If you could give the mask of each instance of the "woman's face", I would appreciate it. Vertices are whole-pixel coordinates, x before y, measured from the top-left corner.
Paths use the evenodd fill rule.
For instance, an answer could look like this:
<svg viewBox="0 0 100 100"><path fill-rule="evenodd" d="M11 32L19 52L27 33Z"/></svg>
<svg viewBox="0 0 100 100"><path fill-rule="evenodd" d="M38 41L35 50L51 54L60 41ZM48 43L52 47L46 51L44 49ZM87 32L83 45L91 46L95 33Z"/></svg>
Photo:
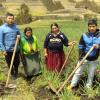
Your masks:
<svg viewBox="0 0 100 100"><path fill-rule="evenodd" d="M94 33L96 32L97 28L98 27L94 24L90 24L92 25L88 25L88 28L89 32Z"/></svg>
<svg viewBox="0 0 100 100"><path fill-rule="evenodd" d="M25 33L27 37L29 37L33 34L32 33L31 31L26 31L26 33Z"/></svg>
<svg viewBox="0 0 100 100"><path fill-rule="evenodd" d="M52 33L58 33L59 29L58 27L54 26L53 25L51 29Z"/></svg>

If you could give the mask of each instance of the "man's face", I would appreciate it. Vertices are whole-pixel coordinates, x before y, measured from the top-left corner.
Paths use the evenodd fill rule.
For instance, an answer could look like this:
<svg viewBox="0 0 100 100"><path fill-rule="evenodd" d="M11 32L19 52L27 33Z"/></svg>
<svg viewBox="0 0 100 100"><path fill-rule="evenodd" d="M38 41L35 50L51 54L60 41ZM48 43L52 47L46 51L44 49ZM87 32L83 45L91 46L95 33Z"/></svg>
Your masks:
<svg viewBox="0 0 100 100"><path fill-rule="evenodd" d="M92 25L88 25L88 28L89 32L94 33L96 32L97 26L94 24L90 24Z"/></svg>
<svg viewBox="0 0 100 100"><path fill-rule="evenodd" d="M6 18L6 22L10 25L14 24L14 16L7 16Z"/></svg>

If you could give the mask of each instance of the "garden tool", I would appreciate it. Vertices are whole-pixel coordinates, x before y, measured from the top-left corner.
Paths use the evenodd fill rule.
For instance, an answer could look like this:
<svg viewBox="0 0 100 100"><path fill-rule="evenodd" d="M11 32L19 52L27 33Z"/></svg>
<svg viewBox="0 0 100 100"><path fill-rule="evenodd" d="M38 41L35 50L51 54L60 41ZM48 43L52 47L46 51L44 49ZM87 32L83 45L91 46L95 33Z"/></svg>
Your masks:
<svg viewBox="0 0 100 100"><path fill-rule="evenodd" d="M8 83L9 83L9 77L10 77L11 70L13 66L13 61L14 61L15 53L16 53L17 46L19 42L19 39L20 39L20 35L17 35L17 38L16 38L16 43L15 43L14 51L13 51L13 55L12 55L11 64L10 64L10 68L9 67L8 76L7 76L6 84L5 87L8 87L9 88L8 86L9 86ZM12 85L10 87L13 87ZM15 87L15 86L14 87Z"/></svg>
<svg viewBox="0 0 100 100"><path fill-rule="evenodd" d="M74 43L71 47L69 52L65 60L59 73L58 74L58 79L61 74L65 66L69 59L71 53L74 47Z"/></svg>
<svg viewBox="0 0 100 100"><path fill-rule="evenodd" d="M60 92L61 92L62 89L64 88L65 85L67 84L68 81L70 80L70 79L76 71L80 66L82 64L94 48L94 46L91 47L90 49L84 57L80 62L75 68L72 73L69 76L63 83L58 90L54 89L54 87L51 85L50 86L52 86L52 87L50 87L54 93L55 92L56 95L59 95ZM53 90L54 90L54 91Z"/></svg>
<svg viewBox="0 0 100 100"><path fill-rule="evenodd" d="M94 46L91 47L91 48L84 57L80 62L75 68L73 71L69 76L63 83L56 93L58 95L61 90L62 90L69 80L73 75L80 66L85 60L94 48Z"/></svg>

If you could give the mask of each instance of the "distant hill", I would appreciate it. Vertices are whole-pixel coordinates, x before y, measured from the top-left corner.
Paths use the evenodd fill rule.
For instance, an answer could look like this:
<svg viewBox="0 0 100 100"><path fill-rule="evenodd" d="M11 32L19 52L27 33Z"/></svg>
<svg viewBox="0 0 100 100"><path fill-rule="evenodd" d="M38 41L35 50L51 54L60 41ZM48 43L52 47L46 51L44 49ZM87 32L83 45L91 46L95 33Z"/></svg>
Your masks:
<svg viewBox="0 0 100 100"><path fill-rule="evenodd" d="M12 13L16 14L18 13L18 9L19 9L21 4L23 3L27 4L28 8L29 6L30 12L33 16L49 16L47 15L52 16L57 16L55 15L60 16L65 16L65 17L69 15L74 16L74 15L79 16L81 16L85 13L93 13L93 14L95 13L90 10L82 8L76 8L75 6L77 1L78 2L83 1L81 0L74 0L76 2L69 2L73 0L1 0L0 0L2 3L4 7L8 12L12 12ZM100 7L100 1L98 0L88 0L91 1L95 1Z"/></svg>
<svg viewBox="0 0 100 100"><path fill-rule="evenodd" d="M6 0L6 2L2 2L3 6L5 7L8 12L13 12L11 13L17 14L18 13L18 9L19 9L21 4L25 3L29 8L30 9L30 13L34 15L39 15L44 14L48 11L47 10L46 8L40 0Z"/></svg>
<svg viewBox="0 0 100 100"><path fill-rule="evenodd" d="M11 11L16 13L18 11L16 11L22 3L26 3L30 8L31 9L34 11L34 10L39 12L40 9L42 14L42 11L44 13L48 11L56 10L60 8L63 9L63 8L67 9L74 8L75 4L75 3L69 2L73 0L0 0L2 3L3 1L4 6L6 7L8 11ZM99 5L100 4L100 0L88 0L90 1L94 1ZM74 0L75 2L79 2L83 0ZM33 5L34 7L35 8L32 7Z"/></svg>

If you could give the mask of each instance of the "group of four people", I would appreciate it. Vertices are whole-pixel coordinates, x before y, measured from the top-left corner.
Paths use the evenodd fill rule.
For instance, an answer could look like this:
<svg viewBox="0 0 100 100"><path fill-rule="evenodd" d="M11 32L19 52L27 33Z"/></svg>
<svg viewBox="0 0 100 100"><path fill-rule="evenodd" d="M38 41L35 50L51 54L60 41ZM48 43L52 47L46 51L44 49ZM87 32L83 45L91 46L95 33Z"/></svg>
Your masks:
<svg viewBox="0 0 100 100"><path fill-rule="evenodd" d="M19 45L16 50L15 59L14 57L13 67L10 74L16 78L18 74L18 68L20 61L19 53L21 55L22 61L24 66L26 77L29 78L33 76L38 74L40 70L39 50L37 39L33 33L32 35L32 28L28 27L27 26L24 30L24 34L20 34L19 30L16 26L15 22L14 21L14 15L10 13L7 13L6 17L6 21L0 28L0 47L5 57L5 58L9 68L10 66L11 60L13 53L16 39L17 35L21 35L20 42L19 40ZM47 70L54 71L60 71L63 64L65 60L65 55L63 49L63 45L67 46L74 45L75 43L75 41L69 42L68 38L61 32L57 23L53 23L52 25L51 23L51 30L47 35L44 42L44 55L46 62L46 66ZM79 62L83 58L93 45L94 47L94 49L93 50L86 59L85 63L89 65L89 70L88 74L87 87L91 87L92 85L94 74L97 64L97 60L99 56L100 38L100 33L98 29L97 28L97 21L93 19L88 21L88 32L84 33L81 38L79 44ZM75 87L77 84L84 67L83 65L78 68L73 77L71 83L71 88ZM33 68L29 66L34 66L34 68Z"/></svg>

